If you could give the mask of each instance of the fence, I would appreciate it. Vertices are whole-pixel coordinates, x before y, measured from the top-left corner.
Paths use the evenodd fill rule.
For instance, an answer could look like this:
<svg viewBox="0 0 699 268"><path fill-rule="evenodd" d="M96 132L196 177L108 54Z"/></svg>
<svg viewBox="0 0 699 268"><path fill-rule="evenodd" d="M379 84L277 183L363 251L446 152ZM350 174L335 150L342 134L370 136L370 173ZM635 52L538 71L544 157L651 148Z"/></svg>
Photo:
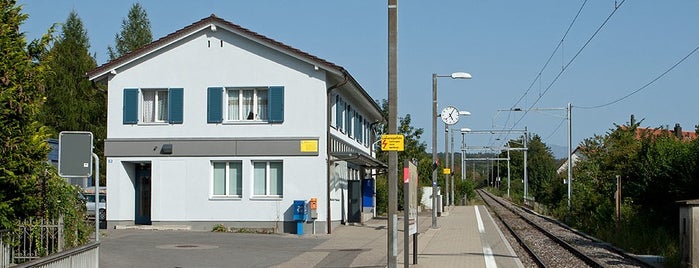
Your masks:
<svg viewBox="0 0 699 268"><path fill-rule="evenodd" d="M2 229L4 230L0 230L0 268L4 268L9 266L10 262L10 249L9 245L4 242L7 238L9 241L8 234L10 234L10 230Z"/></svg>
<svg viewBox="0 0 699 268"><path fill-rule="evenodd" d="M64 250L63 222L63 218L60 216L58 220L35 219L27 220L21 223L16 231L4 230L0 232L0 268L8 267L12 264L24 263L33 260Z"/></svg>
<svg viewBox="0 0 699 268"><path fill-rule="evenodd" d="M26 268L30 267L35 268L90 268L99 266L99 242L92 242L85 245L51 255L12 267L13 268Z"/></svg>

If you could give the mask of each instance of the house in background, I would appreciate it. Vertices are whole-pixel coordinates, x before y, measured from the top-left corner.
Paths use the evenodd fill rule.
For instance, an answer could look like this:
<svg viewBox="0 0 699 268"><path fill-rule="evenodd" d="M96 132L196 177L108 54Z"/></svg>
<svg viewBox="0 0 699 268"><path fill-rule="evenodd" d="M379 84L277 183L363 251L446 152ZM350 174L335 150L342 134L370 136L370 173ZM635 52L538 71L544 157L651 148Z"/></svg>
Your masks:
<svg viewBox="0 0 699 268"><path fill-rule="evenodd" d="M640 139L644 137L657 137L663 135L669 135L673 136L679 140L684 141L691 141L697 138L696 132L687 131L683 131L681 125L677 122L672 130L660 128L650 128L636 127L634 130L635 139ZM582 160L587 160L587 156L586 156L580 151L581 147L579 145L573 152L568 159L566 159L563 163L557 170L557 174L561 174L567 171L568 160L572 159L572 167L575 167L576 163ZM636 123L635 122L635 118L632 114L631 119L632 124ZM628 126L620 126L624 129L628 128Z"/></svg>
<svg viewBox="0 0 699 268"><path fill-rule="evenodd" d="M107 138L105 142L108 196L107 218L110 228L119 225L189 225L193 229L210 230L215 223L230 227L273 228L279 232L295 232L292 205L295 200L317 199L317 219L304 225L306 232L330 233L337 224L362 220L362 207L374 203L373 196L362 196L362 183L372 185L372 170L386 166L375 159L371 150L375 123L383 121L379 106L344 68L211 15L132 52L96 68L87 74L91 81L108 84Z"/></svg>
<svg viewBox="0 0 699 268"><path fill-rule="evenodd" d="M581 146L577 146L570 155L561 165L557 170L557 174L562 174L567 172L568 168L568 161L572 160L571 166L574 168L579 161L583 160L587 160L587 157L580 152Z"/></svg>

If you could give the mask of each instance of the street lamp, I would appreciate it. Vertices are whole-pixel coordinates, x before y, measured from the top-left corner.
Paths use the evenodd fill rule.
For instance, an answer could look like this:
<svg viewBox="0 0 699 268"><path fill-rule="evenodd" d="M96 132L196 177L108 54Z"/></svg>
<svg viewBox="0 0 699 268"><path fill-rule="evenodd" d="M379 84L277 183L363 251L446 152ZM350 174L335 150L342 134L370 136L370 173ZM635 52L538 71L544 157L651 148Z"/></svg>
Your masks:
<svg viewBox="0 0 699 268"><path fill-rule="evenodd" d="M455 72L450 75L439 75L435 73L432 74L432 143L432 150L433 162L436 166L437 160L437 119L438 115L437 110L437 77L448 77L454 79L470 79L472 78L471 74L463 72ZM436 229L437 227L437 202L436 198L437 190L437 169L433 169L432 178L432 224L431 228Z"/></svg>

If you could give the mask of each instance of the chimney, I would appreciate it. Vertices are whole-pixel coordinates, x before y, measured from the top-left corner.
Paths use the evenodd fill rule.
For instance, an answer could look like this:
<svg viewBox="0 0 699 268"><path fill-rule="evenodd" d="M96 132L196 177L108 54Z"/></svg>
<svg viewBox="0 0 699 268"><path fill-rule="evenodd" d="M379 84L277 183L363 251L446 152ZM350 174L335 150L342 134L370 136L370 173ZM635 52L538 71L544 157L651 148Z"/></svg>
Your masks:
<svg viewBox="0 0 699 268"><path fill-rule="evenodd" d="M683 137L682 129L679 123L676 123L674 129L675 135L678 139L682 139Z"/></svg>
<svg viewBox="0 0 699 268"><path fill-rule="evenodd" d="M633 127L634 126L636 122L635 121L635 117L632 113L630 119L630 127Z"/></svg>

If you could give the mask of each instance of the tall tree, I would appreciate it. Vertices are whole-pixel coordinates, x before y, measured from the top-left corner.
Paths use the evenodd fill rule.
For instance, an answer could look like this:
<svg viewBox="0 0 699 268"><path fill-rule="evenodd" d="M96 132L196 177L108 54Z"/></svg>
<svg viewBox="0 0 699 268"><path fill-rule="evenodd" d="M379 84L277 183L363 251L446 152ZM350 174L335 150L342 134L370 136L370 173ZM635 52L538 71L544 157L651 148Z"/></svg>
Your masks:
<svg viewBox="0 0 699 268"><path fill-rule="evenodd" d="M95 141L95 153L101 156L103 155L103 141L106 137L106 92L93 87L89 80L85 77L85 73L96 67L96 61L89 53L90 44L87 33L80 18L76 12L72 10L62 27L61 32L48 52L39 60L51 70L51 75L45 78L47 100L41 112L41 119L43 123L54 131L54 138L60 131L89 131L93 133Z"/></svg>
<svg viewBox="0 0 699 268"><path fill-rule="evenodd" d="M553 201L548 199L551 197L555 189L560 189L561 182L557 180L556 171L557 168L555 159L551 150L541 139L541 137L534 134L528 144L528 174L529 190L535 199L546 203Z"/></svg>
<svg viewBox="0 0 699 268"><path fill-rule="evenodd" d="M44 97L44 88L41 83L43 68L33 62L26 48L26 41L24 36L19 30L20 25L27 17L16 4L15 0L2 0L0 4L0 59L0 216L0 228L9 228L15 219L27 217L36 212L40 205L37 195L37 183L47 167L46 160L50 148L46 142L47 133L36 118ZM43 39L46 43L48 38Z"/></svg>
<svg viewBox="0 0 699 268"><path fill-rule="evenodd" d="M431 178L431 161L426 152L426 144L420 140L421 136L425 131L421 128L416 128L411 125L411 116L408 114L399 119L398 134L403 134L405 138L404 141L404 151L398 151L398 160L399 166L403 165L405 160L417 159L418 163L418 175L421 185L431 185L431 182L427 182L426 179ZM381 213L385 212L387 208L388 191L387 176L384 174L377 179L377 210ZM384 163L388 163L388 153L380 150L377 150L377 158ZM383 116L386 117L388 114L388 103L385 99L380 101ZM402 196L403 187L399 186L398 193L398 204L400 210L403 205ZM384 125L381 133L387 133L388 125ZM398 178L402 178L403 168L399 168ZM429 177L425 174L430 174Z"/></svg>
<svg viewBox="0 0 699 268"><path fill-rule="evenodd" d="M106 112L104 92L95 90L84 74L97 66L94 59L89 53L89 39L81 21L76 12L72 11L63 25L61 33L50 50L42 60L51 70L51 76L47 76L46 83L47 100L42 113L42 119L45 125L50 126L57 132L64 131L87 130L92 131L98 136L96 132L101 133L106 123L105 116Z"/></svg>
<svg viewBox="0 0 699 268"><path fill-rule="evenodd" d="M115 34L115 42L116 48L108 47L108 50L111 61L119 57L137 49L151 42L152 42L152 34L149 20L146 12L139 3L134 3L128 13L127 18L122 19L122 29L120 34Z"/></svg>

